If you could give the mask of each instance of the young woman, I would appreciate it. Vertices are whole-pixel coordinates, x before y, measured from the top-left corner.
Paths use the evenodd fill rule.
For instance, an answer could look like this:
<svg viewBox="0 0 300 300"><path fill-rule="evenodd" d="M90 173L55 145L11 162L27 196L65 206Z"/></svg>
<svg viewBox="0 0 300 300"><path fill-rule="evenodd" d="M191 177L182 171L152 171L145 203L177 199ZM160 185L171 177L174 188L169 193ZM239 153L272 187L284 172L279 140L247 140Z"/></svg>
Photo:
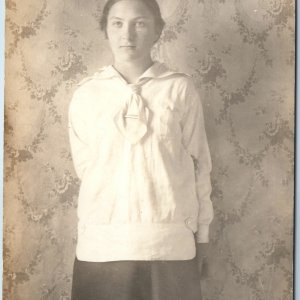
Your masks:
<svg viewBox="0 0 300 300"><path fill-rule="evenodd" d="M109 42L114 58L113 64L103 68L93 76L84 80L75 92L70 104L69 117L70 140L74 165L81 182L78 204L78 237L73 275L72 300L89 300L93 299L122 300L146 299L165 300L201 300L200 279L201 259L208 241L209 225L213 217L213 210L210 198L211 186L210 179L211 163L204 125L201 103L191 78L187 75L169 70L166 66L151 59L151 48L159 38L164 25L156 0L107 0L100 25Z"/></svg>

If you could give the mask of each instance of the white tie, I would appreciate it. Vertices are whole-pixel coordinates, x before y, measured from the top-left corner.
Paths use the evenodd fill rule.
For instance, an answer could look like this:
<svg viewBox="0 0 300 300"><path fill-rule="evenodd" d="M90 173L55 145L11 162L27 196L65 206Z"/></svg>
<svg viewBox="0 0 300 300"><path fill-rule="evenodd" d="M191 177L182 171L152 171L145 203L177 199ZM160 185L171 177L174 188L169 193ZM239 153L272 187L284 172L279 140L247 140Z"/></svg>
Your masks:
<svg viewBox="0 0 300 300"><path fill-rule="evenodd" d="M127 85L131 88L131 95L127 101L124 107L115 115L114 120L116 125L118 129L122 134L131 144L135 144L141 140L147 132L147 128L149 116L149 109L145 106L142 98L140 94L141 89L141 85L148 81L150 79L147 79L138 84L131 84Z"/></svg>

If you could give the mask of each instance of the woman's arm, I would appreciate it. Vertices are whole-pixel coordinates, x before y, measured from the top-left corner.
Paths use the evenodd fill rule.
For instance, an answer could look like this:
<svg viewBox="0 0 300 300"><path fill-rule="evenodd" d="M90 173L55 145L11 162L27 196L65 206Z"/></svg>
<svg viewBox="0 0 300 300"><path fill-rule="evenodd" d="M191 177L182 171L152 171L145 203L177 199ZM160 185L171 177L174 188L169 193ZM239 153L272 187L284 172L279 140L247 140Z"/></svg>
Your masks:
<svg viewBox="0 0 300 300"><path fill-rule="evenodd" d="M82 179L84 173L88 164L89 164L91 157L91 152L89 147L88 138L89 131L88 133L87 121L89 117L87 108L83 106L84 101L80 101L80 99L75 91L75 93L70 104L69 111L68 127L69 129L69 137L74 167L78 177Z"/></svg>
<svg viewBox="0 0 300 300"><path fill-rule="evenodd" d="M186 107L184 116L183 133L183 143L194 162L197 197L199 203L198 226L198 230L196 234L196 243L209 243L209 226L214 216L212 203L210 198L211 190L211 185L210 174L212 166L211 163L211 159L205 129L202 105L198 93L192 81L190 79L186 92Z"/></svg>

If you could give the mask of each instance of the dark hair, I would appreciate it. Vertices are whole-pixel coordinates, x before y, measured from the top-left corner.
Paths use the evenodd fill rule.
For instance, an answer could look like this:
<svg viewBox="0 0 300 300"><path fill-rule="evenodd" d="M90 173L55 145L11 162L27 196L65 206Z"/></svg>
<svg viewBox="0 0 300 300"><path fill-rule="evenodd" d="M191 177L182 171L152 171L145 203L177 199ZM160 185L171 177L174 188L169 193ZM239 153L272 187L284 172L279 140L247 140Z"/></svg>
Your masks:
<svg viewBox="0 0 300 300"><path fill-rule="evenodd" d="M151 12L153 15L155 19L155 23L159 34L160 35L165 25L165 23L163 19L162 18L160 8L156 0L138 0L141 2L145 4ZM106 32L107 26L107 20L109 12L112 6L123 0L108 0L105 5L103 9L102 15L100 21L100 27L103 32L105 32L106 38L107 36L107 30Z"/></svg>

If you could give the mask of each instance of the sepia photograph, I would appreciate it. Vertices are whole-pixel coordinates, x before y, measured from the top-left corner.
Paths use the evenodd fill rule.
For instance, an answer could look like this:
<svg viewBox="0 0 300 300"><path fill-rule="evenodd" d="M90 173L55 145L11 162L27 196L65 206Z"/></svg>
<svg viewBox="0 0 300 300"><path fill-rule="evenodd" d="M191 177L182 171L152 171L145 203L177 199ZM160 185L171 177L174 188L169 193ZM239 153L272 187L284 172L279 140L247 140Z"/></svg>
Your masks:
<svg viewBox="0 0 300 300"><path fill-rule="evenodd" d="M3 300L290 300L294 297L293 275L294 252L295 70L295 0L6 0L5 7L4 173L3 268Z"/></svg>

